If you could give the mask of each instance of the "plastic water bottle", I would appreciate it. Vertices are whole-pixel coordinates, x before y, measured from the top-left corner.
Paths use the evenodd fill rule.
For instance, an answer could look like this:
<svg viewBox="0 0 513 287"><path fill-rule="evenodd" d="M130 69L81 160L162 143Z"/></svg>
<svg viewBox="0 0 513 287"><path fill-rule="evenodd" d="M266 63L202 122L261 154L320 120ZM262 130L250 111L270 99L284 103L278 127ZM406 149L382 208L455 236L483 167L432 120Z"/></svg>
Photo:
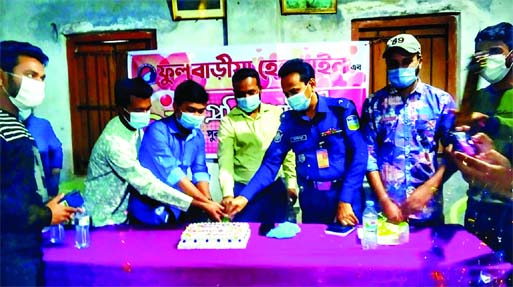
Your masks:
<svg viewBox="0 0 513 287"><path fill-rule="evenodd" d="M361 242L362 242L362 249L366 250L369 249L376 249L377 245L377 234L378 216L376 211L374 208L374 201L366 201L366 207L363 213L363 234Z"/></svg>
<svg viewBox="0 0 513 287"><path fill-rule="evenodd" d="M75 215L75 246L80 249L89 247L90 243L90 234L89 230L90 224L90 217L87 211L84 209L83 213L77 212Z"/></svg>
<svg viewBox="0 0 513 287"><path fill-rule="evenodd" d="M65 234L64 227L62 224L56 224L58 225L53 225L49 227L50 233L50 237L49 241L53 244L59 244L63 243Z"/></svg>

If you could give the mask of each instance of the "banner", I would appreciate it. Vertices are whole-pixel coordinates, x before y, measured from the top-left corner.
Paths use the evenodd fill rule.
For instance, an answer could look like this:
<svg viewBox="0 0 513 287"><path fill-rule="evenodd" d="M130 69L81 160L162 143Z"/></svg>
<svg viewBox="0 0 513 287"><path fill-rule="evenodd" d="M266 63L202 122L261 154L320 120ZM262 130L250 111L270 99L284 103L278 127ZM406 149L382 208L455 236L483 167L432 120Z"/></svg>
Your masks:
<svg viewBox="0 0 513 287"><path fill-rule="evenodd" d="M360 113L368 91L369 55L369 43L361 41L351 42L332 42L261 45L227 46L190 49L183 51L164 50L128 52L128 74L130 78L140 76L153 86L154 92L152 96L152 119L156 120L171 114L174 92L177 85L187 79L191 79L203 85L209 94L209 100L206 110L205 120L202 128L206 141L206 153L209 158L215 158L217 151L217 134L220 120L236 105L232 90L231 77L236 70L244 67L253 68L259 72L262 88L262 102L280 106L285 110L289 109L282 91L278 74L279 67L286 61L293 58L301 58L310 63L316 71L316 90L318 94L330 97L352 99Z"/></svg>

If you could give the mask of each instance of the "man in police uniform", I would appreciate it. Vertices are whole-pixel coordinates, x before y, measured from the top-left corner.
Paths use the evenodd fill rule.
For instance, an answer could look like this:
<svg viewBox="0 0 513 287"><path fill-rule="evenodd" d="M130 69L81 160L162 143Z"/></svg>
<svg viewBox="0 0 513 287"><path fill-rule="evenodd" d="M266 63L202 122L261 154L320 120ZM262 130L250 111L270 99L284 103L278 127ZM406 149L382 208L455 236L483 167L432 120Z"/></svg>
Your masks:
<svg viewBox="0 0 513 287"><path fill-rule="evenodd" d="M293 59L286 62L279 70L282 89L292 110L283 114L281 124L273 141L267 151L260 167L248 184L226 209L233 215L241 211L256 194L273 182L287 152L292 149L296 155L296 167L298 184L300 188L299 199L302 212L302 223L322 223L329 224L336 221L344 225L357 225L361 216L363 190L362 185L367 163L367 148L360 130L359 120L355 106L350 100L328 98L315 94L316 83L314 70L311 65L300 59Z"/></svg>

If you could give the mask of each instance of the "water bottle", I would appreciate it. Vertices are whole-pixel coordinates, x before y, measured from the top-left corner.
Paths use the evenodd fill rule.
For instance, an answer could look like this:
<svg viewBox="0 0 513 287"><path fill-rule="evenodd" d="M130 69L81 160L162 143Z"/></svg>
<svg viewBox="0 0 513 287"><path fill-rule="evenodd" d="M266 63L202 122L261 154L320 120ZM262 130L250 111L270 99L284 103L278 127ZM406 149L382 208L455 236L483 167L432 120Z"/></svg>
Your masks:
<svg viewBox="0 0 513 287"><path fill-rule="evenodd" d="M50 237L49 241L53 244L59 244L63 243L65 234L64 227L62 224L56 224L58 225L53 225L49 227L50 233Z"/></svg>
<svg viewBox="0 0 513 287"><path fill-rule="evenodd" d="M87 211L82 207L83 211L82 213L78 212L75 215L75 246L80 249L81 249L89 247L90 243L90 235L89 231L90 221L90 217Z"/></svg>
<svg viewBox="0 0 513 287"><path fill-rule="evenodd" d="M377 245L377 234L378 216L376 211L374 208L374 201L366 201L366 207L363 213L363 234L361 242L362 242L362 249L366 250L369 249L376 249Z"/></svg>
<svg viewBox="0 0 513 287"><path fill-rule="evenodd" d="M47 244L60 244L64 242L64 235L65 237L64 230L64 226L61 224L56 224L58 225L53 225L44 227L42 231L42 235L44 243Z"/></svg>

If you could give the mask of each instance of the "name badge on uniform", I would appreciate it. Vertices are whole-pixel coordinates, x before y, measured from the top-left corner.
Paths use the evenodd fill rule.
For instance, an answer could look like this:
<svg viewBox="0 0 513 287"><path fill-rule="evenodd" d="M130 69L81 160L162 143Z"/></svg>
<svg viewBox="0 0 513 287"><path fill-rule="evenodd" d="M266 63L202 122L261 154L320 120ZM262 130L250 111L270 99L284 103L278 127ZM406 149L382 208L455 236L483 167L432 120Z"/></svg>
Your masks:
<svg viewBox="0 0 513 287"><path fill-rule="evenodd" d="M346 122L349 130L354 131L359 129L359 121L357 116L355 115L351 115L346 118Z"/></svg>
<svg viewBox="0 0 513 287"><path fill-rule="evenodd" d="M327 149L320 149L316 151L317 162L318 164L318 168L327 168L331 165L329 165L329 160L328 153Z"/></svg>

